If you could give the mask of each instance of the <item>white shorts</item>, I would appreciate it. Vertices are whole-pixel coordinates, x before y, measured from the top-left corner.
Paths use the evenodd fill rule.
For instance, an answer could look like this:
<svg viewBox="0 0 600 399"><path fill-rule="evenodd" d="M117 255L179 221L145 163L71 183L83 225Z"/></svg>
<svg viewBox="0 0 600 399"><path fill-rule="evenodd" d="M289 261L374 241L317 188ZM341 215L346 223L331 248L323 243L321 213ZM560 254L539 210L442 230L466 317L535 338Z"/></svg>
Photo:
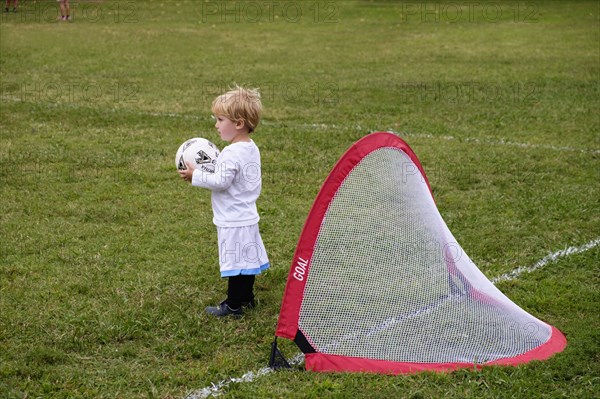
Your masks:
<svg viewBox="0 0 600 399"><path fill-rule="evenodd" d="M221 277L228 277L240 275L256 275L269 268L269 262L266 251L259 232L258 224L239 227L221 227L217 226L220 270Z"/></svg>

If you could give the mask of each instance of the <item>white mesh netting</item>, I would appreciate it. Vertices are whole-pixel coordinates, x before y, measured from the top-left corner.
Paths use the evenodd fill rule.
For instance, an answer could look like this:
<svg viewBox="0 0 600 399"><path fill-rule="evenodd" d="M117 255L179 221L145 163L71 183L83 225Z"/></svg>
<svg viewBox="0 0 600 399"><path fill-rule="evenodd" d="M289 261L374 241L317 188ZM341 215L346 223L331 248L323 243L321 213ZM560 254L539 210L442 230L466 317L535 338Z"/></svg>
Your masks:
<svg viewBox="0 0 600 399"><path fill-rule="evenodd" d="M381 148L369 154L350 172L332 200L323 220L314 251L300 311L299 328L318 352L339 355L403 362L435 363L458 362L481 363L519 355L542 344L550 338L552 328L521 309L501 293L475 266L457 243L439 214L425 181L412 161L404 152L395 148Z"/></svg>

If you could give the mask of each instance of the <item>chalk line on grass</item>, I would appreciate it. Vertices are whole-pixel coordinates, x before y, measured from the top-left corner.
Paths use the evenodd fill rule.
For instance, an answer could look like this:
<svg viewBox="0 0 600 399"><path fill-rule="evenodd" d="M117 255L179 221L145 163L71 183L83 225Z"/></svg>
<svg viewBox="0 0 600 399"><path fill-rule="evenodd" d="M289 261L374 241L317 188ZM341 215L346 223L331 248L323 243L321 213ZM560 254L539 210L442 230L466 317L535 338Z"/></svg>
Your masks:
<svg viewBox="0 0 600 399"><path fill-rule="evenodd" d="M387 132L395 134L401 137L410 137L432 139L438 139L448 141L468 142L472 143L493 145L506 146L511 146L523 148L540 149L568 152L577 152L587 154L600 154L600 149L586 149L563 146L557 146L541 144L536 144L516 142L508 140L502 138L498 139L486 137L479 138L473 137L457 137L449 135L438 135L422 133L399 132L392 130L386 130ZM333 130L354 129L359 131L364 130L374 132L375 130L364 129L360 124L353 127L346 127L333 124L316 123L306 124L291 125L301 127L325 130Z"/></svg>
<svg viewBox="0 0 600 399"><path fill-rule="evenodd" d="M509 272L496 277L491 280L493 284L504 281L510 281L517 278L524 273L530 273L544 267L548 264L553 262L560 258L584 252L593 248L600 244L600 238L598 238L578 247L569 247L563 250L557 251L546 256L531 266L525 267L519 267Z"/></svg>
<svg viewBox="0 0 600 399"><path fill-rule="evenodd" d="M561 258L585 252L600 245L600 238L598 238L578 247L571 247L551 253L541 259L531 266L514 268L511 272L503 274L490 280L494 285L499 282L515 280L524 273L532 273ZM253 382L255 380L274 371L274 370L268 367L264 367L256 371L250 371L238 378L232 377L207 387L191 392L184 399L204 399L213 396L217 396L221 394L223 389L233 383ZM298 353L288 362L292 365L298 365L304 360L304 353Z"/></svg>
<svg viewBox="0 0 600 399"><path fill-rule="evenodd" d="M504 146L510 146L523 148L552 150L556 151L585 153L594 154L600 154L600 150L592 149L584 149L562 146L558 146L539 144L523 143L506 140L501 138L497 139L485 137L481 138L467 137L456 137L448 135L437 135L417 133L398 133L390 131L392 133L409 137L433 139L439 139L449 141L461 141L473 143Z"/></svg>
<svg viewBox="0 0 600 399"><path fill-rule="evenodd" d="M584 149L565 146L558 146L539 144L524 143L486 137L479 138L473 137L457 137L449 135L436 135L424 133L396 132L392 130L387 130L388 132L403 136L419 138L438 139L449 141L461 141L481 144L518 147L520 148L541 149L568 152L576 152L586 154L600 154L600 149ZM260 124L267 126L277 126L277 125L325 130L336 130L351 129L361 131L373 131L360 125L350 126L352 127L333 124L321 123L295 123L273 122L263 119ZM109 110L112 113L123 112L143 116L174 118L188 119L202 121L210 121L211 117L191 114L185 114L174 112L158 112L131 110L120 108L114 108ZM64 107L73 108L83 108L77 104L69 103L57 104L53 103L43 103L43 105L54 108ZM11 102L26 102L18 96L2 95L0 100Z"/></svg>
<svg viewBox="0 0 600 399"><path fill-rule="evenodd" d="M238 378L232 377L207 387L198 390L188 394L184 399L204 399L210 396L217 396L221 394L222 389L233 383L252 382L256 379L261 377L274 371L274 370L269 367L264 367L256 371L250 371ZM304 353L298 353L289 361L290 365L299 365L304 359Z"/></svg>

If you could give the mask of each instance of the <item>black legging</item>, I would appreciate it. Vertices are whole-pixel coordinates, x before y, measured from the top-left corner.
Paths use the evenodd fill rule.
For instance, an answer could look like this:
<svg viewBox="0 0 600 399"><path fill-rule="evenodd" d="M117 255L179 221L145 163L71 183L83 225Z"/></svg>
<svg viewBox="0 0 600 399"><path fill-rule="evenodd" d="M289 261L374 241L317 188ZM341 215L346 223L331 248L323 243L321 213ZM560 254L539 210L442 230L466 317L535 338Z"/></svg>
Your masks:
<svg viewBox="0 0 600 399"><path fill-rule="evenodd" d="M255 275L236 275L228 278L228 286L227 303L231 308L236 309L243 305L246 305L253 301L254 297L253 291L253 287L255 279Z"/></svg>

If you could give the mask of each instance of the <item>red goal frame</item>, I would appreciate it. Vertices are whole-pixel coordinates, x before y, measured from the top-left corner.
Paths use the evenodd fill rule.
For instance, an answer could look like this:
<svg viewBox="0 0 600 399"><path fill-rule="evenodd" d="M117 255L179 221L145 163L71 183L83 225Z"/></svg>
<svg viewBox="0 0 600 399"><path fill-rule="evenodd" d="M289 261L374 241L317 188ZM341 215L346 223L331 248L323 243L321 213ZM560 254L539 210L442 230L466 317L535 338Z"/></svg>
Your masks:
<svg viewBox="0 0 600 399"><path fill-rule="evenodd" d="M411 173L419 173L426 183L433 200L433 195L423 167L415 154L405 141L396 135L388 132L374 132L360 139L347 150L336 164L324 182L311 208L299 239L286 284L276 331L276 336L293 340L305 354L305 365L308 370L319 371L336 371L369 372L392 374L401 374L425 371L450 371L459 368L470 368L482 366L482 364L464 363L410 363L379 360L319 353L307 339L299 326L299 316L307 278L310 272L310 263L321 226L328 208L336 193L348 175L361 160L373 151L383 148L394 148L400 150L409 157L418 170L412 170ZM564 349L567 343L563 333L551 326L551 336L545 343L516 357L506 358L484 363L483 365L514 365L536 360L543 360ZM449 264L449 272L453 273L453 265Z"/></svg>

